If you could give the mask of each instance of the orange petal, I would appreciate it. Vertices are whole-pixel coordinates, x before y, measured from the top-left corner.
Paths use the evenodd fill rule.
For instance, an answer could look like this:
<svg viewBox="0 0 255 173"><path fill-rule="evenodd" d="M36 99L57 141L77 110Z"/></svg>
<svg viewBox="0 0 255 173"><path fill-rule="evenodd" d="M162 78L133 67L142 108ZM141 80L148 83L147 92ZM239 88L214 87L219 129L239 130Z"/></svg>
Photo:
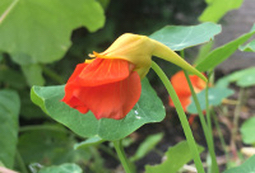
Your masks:
<svg viewBox="0 0 255 173"><path fill-rule="evenodd" d="M180 71L176 73L171 79L172 84L178 96L179 95L191 95L191 91L190 91L188 83L185 77L185 75L183 71Z"/></svg>
<svg viewBox="0 0 255 173"><path fill-rule="evenodd" d="M86 107L84 103L79 100L79 99L74 96L71 97L71 98L67 100L67 99L65 96L62 100L62 101L69 105L71 107L78 110L80 112L85 114L86 113L89 111L88 107Z"/></svg>
<svg viewBox="0 0 255 173"><path fill-rule="evenodd" d="M115 59L106 59L96 58L93 62L89 63L80 73L77 77L75 81L72 81L77 85L79 85L85 87L89 87L102 85L122 80L128 77L128 76L130 72L129 66L130 67L129 62L125 60Z"/></svg>
<svg viewBox="0 0 255 173"><path fill-rule="evenodd" d="M74 93L76 97L84 103L94 114L97 119L106 118L121 119L125 117L130 111L138 101L141 93L141 85L140 78L137 72L132 72L129 77L121 81L116 82L98 86L94 87L83 87L78 90Z"/></svg>
<svg viewBox="0 0 255 173"><path fill-rule="evenodd" d="M70 101L73 97L73 92L74 83L73 82L75 81L77 77L81 72L88 64L82 63L81 63L77 65L73 73L68 80L66 85L65 88L65 95L63 99L60 101L62 101L69 105L70 103ZM72 82L73 84L72 86L71 84ZM73 107L72 105L71 107Z"/></svg>

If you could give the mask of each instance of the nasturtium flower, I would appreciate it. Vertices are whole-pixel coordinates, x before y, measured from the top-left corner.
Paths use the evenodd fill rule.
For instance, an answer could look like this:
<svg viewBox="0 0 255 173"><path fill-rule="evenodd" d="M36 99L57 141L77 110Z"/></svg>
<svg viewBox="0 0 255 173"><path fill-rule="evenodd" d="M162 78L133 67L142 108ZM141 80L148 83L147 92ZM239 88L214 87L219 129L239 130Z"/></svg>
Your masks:
<svg viewBox="0 0 255 173"><path fill-rule="evenodd" d="M153 55L173 63L199 76L204 80L207 79L193 67L185 61L176 53L166 46L157 41L145 36L127 33L122 35L107 49L104 52L100 53L93 52L93 55L90 55L91 59L77 65L73 73L67 82L65 89L65 95L62 101L82 113L86 113L90 110L94 114L97 119L105 118L120 119L125 117L139 100L141 92L141 79L145 77L149 70L152 62L151 58Z"/></svg>
<svg viewBox="0 0 255 173"><path fill-rule="evenodd" d="M178 72L172 76L170 80L180 100L182 106L185 112L187 111L187 108L188 106L191 102L191 98L192 94L189 86L185 76L184 71L180 71ZM198 93L204 89L205 89L206 85L206 82L197 76L195 75L189 75L190 80L196 94L197 93ZM169 98L169 102L170 106L174 107L174 104L170 97Z"/></svg>

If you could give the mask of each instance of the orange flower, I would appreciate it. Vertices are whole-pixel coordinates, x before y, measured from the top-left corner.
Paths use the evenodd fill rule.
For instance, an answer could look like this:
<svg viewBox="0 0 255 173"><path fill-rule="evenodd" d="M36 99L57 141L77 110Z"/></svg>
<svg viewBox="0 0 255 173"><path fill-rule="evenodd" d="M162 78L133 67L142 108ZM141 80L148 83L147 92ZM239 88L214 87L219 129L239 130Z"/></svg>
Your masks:
<svg viewBox="0 0 255 173"><path fill-rule="evenodd" d="M191 95L192 95L187 81L185 75L183 71L180 71L173 75L171 79L170 79L173 86L180 100L182 106L185 112L187 111L187 107L191 102L191 98L190 100ZM198 93L203 90L206 86L206 82L194 75L189 75L191 82L192 85L196 93ZM174 105L171 99L172 98L169 98L169 102L170 106L174 107Z"/></svg>
<svg viewBox="0 0 255 173"><path fill-rule="evenodd" d="M141 79L147 75L151 65L151 56L154 55L160 57L196 74L205 80L204 76L193 67L185 61L177 54L166 46L158 42L147 37L133 34L123 34L105 51L101 53L92 52L94 54L89 56L94 59L84 61L85 63L78 64L74 72L69 79L65 87L65 97L61 100L71 107L76 109L82 113L87 113L90 109L97 119L105 118L120 119L124 118L138 101L141 94Z"/></svg>
<svg viewBox="0 0 255 173"><path fill-rule="evenodd" d="M61 100L70 106L78 110L82 113L86 113L90 110L92 111L97 119L104 118L108 118L119 119L124 118L127 113L132 109L139 99L141 92L141 87L140 78L137 72L133 71L134 65L125 60L113 59L107 59L97 58L90 63L84 63L78 64L74 72L67 82L65 89L65 97Z"/></svg>

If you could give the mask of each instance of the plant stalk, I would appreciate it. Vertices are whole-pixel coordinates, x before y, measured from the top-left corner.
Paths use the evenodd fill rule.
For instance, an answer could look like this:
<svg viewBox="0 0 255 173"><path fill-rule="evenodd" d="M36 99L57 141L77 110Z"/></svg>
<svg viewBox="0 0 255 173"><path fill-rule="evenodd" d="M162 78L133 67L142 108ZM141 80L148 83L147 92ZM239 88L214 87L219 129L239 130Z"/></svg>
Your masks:
<svg viewBox="0 0 255 173"><path fill-rule="evenodd" d="M123 167L126 173L134 173L135 171L134 172L134 168L135 167L131 166L131 164L127 158L125 154L124 149L122 145L122 141L120 140L116 140L118 141L113 141L114 146L118 156Z"/></svg>
<svg viewBox="0 0 255 173"><path fill-rule="evenodd" d="M162 70L156 63L152 61L152 68L156 73L159 77L166 88L173 101L177 111L180 121L182 126L191 152L197 169L198 173L205 173L200 157L196 143L191 130L186 116L179 99L170 81L163 71Z"/></svg>

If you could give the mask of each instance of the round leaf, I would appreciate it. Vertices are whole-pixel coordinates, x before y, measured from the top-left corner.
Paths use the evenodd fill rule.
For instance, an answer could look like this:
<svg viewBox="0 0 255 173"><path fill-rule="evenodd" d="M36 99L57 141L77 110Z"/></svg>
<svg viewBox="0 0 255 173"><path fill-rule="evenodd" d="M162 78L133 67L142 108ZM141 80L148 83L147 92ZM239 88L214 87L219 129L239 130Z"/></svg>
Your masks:
<svg viewBox="0 0 255 173"><path fill-rule="evenodd" d="M204 43L209 41L214 38L214 36L220 33L221 31L221 26L216 24L207 22L208 23L203 23L198 25L192 26L167 26L157 31L151 35L150 34L150 38L154 39L164 44L170 48L175 51L179 51L184 49L190 47Z"/></svg>
<svg viewBox="0 0 255 173"><path fill-rule="evenodd" d="M41 62L42 63L48 63L60 59L64 55L71 44L70 38L73 29L84 26L90 31L94 31L103 26L104 22L104 16L102 8L99 3L94 0L72 0L74 1L66 0L20 0L0 0L0 50L9 53L15 62L23 65Z"/></svg>
<svg viewBox="0 0 255 173"><path fill-rule="evenodd" d="M242 139L245 144L255 144L255 138L254 134L255 128L255 117L251 117L253 118L250 118L243 123L240 130L242 135Z"/></svg>
<svg viewBox="0 0 255 173"><path fill-rule="evenodd" d="M90 112L86 114L81 114L76 110L71 108L67 105L60 101L64 95L64 86L41 87L37 86L33 86L31 93L31 98L33 102L39 106L50 116L57 121L63 124L79 135L85 137L93 137L96 135L101 138L105 140L116 140L121 139L130 134L143 125L147 123L158 122L162 121L165 116L165 110L163 105L161 101L157 96L155 92L150 85L147 79L142 80L142 91L140 99L138 102L126 117L120 120L117 120L104 118L97 120L94 115Z"/></svg>
<svg viewBox="0 0 255 173"><path fill-rule="evenodd" d="M223 99L226 98L231 95L234 94L234 91L230 89L226 88L209 88L208 93L209 105L214 106L220 105ZM205 91L206 90L204 90L197 94L197 96L202 110L205 110L206 108ZM196 114L198 113L194 102L192 98L192 101L190 105L189 105L187 109L189 113L193 113Z"/></svg>

